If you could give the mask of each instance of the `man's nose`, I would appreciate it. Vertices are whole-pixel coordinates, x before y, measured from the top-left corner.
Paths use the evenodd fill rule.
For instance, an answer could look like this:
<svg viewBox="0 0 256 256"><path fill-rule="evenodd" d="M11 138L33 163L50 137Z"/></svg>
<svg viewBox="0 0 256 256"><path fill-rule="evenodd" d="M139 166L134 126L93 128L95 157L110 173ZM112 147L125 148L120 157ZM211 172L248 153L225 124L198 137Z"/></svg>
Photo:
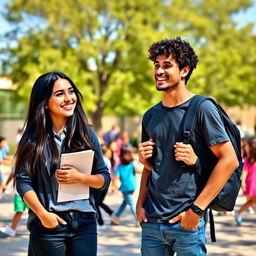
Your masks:
<svg viewBox="0 0 256 256"><path fill-rule="evenodd" d="M156 74L160 75L158 74L163 74L164 73L164 69L162 67L159 67L158 69L157 67Z"/></svg>

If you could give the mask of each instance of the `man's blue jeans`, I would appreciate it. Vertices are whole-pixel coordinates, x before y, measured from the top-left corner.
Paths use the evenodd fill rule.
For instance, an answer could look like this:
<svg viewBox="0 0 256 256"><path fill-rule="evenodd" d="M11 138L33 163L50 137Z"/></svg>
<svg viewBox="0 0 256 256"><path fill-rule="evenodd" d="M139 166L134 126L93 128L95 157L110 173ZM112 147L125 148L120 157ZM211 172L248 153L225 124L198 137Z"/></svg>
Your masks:
<svg viewBox="0 0 256 256"><path fill-rule="evenodd" d="M175 252L177 256L206 256L205 235L205 221L203 217L200 220L199 225L197 229L187 230L181 227L179 222L172 224L147 223L141 222L142 232L142 244L141 251L143 256L173 256Z"/></svg>
<svg viewBox="0 0 256 256"><path fill-rule="evenodd" d="M135 191L122 191L123 196L124 198L122 203L119 208L115 214L116 217L120 217L125 209L127 204L130 206L130 209L135 218L136 219L137 219L136 215L135 204L133 198L133 192Z"/></svg>
<svg viewBox="0 0 256 256"><path fill-rule="evenodd" d="M86 213L75 211L68 211L66 212L55 213L62 218L67 222L67 225L59 224L57 227L50 229L45 228L41 223L39 219L34 220L31 224L30 233L30 255L37 256L77 256L81 255L86 256L96 256L97 252L97 244L96 217L95 213L90 212Z"/></svg>

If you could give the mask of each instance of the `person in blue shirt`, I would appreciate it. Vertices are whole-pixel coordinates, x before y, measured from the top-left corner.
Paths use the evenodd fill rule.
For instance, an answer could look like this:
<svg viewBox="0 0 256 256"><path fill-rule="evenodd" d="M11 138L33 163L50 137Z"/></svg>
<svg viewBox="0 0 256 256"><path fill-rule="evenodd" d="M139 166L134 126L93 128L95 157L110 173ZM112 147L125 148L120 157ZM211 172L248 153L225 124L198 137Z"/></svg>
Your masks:
<svg viewBox="0 0 256 256"><path fill-rule="evenodd" d="M119 208L112 218L111 219L111 224L117 225L120 224L120 218L126 207L126 205L129 205L130 209L131 212L134 217L135 221L135 225L138 226L134 200L133 199L133 194L136 188L136 173L141 173L141 171L136 165L131 148L127 147L123 147L122 149L121 147L120 158L120 163L117 167L117 168L115 172L115 181L119 179L120 181L120 185L119 190L122 192L123 196L123 201Z"/></svg>
<svg viewBox="0 0 256 256"><path fill-rule="evenodd" d="M21 197L30 208L27 225L30 232L29 247L29 255L38 256L50 255L55 256L75 256L79 255L90 256L97 256L97 238L96 211L93 196L90 189L90 195L88 199L63 202L57 202L58 184L70 184L81 183L88 187L101 190L107 189L110 182L110 176L103 159L98 139L93 129L89 124L81 104L82 96L71 79L61 72L50 72L40 76L34 83L30 97L28 112L25 122L25 128L17 149L15 161L15 179L17 191ZM60 154L65 153L83 151L83 150L93 149L95 153L91 174L82 173L72 166L60 166Z"/></svg>

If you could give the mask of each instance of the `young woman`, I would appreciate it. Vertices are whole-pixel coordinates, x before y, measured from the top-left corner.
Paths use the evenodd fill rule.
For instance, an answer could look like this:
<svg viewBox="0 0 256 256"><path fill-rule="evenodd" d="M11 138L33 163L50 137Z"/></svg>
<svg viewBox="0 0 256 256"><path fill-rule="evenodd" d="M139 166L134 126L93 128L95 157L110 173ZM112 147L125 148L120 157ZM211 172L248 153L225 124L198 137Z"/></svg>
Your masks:
<svg viewBox="0 0 256 256"><path fill-rule="evenodd" d="M55 256L75 256L79 255L88 256L96 256L97 248L96 212L91 192L89 199L57 203L58 184L68 184L81 183L92 188L104 190L108 188L110 181L109 173L103 159L99 143L93 128L89 125L81 104L82 96L70 78L59 72L51 72L38 77L32 89L27 117L25 123L25 130L17 149L15 176L17 191L30 208L28 222L28 228L30 232L30 253L34 256L43 256L48 255ZM64 152L76 152L93 148L95 152L91 175L81 173L75 168L71 166L59 167L60 154Z"/></svg>

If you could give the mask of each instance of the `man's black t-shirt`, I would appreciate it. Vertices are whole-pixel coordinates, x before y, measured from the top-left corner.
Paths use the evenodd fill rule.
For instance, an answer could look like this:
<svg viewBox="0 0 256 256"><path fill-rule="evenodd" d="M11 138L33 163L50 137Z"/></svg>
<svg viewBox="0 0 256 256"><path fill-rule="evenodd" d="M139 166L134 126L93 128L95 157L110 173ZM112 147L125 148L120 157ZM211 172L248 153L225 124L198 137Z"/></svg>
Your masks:
<svg viewBox="0 0 256 256"><path fill-rule="evenodd" d="M165 107L161 102L151 108L144 114L142 124L142 141L148 141L151 137L156 144L154 155L151 160L152 168L152 172L148 181L148 195L144 205L147 217L149 222L161 223L166 222L188 208L200 192L205 183L204 179L206 175L203 170L203 166L207 163L210 154L212 154L209 147L222 142L228 141L229 139L217 110L215 106L209 101L205 101L200 105L196 125L194 141L192 145L202 167L201 174L193 170L181 168L181 162L175 160L174 149L175 142L182 142L182 123L184 115L188 108L191 98L189 100L175 107Z"/></svg>

